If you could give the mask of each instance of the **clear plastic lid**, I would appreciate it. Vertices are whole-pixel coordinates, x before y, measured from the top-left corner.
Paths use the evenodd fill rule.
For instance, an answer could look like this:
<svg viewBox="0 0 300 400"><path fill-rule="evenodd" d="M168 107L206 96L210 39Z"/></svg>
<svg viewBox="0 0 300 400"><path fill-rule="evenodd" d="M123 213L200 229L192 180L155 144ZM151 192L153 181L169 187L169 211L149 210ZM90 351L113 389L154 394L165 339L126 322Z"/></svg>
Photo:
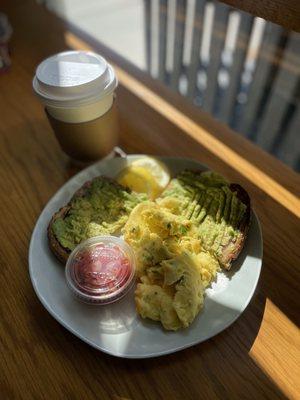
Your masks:
<svg viewBox="0 0 300 400"><path fill-rule="evenodd" d="M117 85L117 80L113 69L104 58L97 54L89 51L66 51L52 56L41 62L37 68L36 73L33 79L33 87L35 91L47 105L69 107L74 107L98 100L112 93Z"/></svg>
<svg viewBox="0 0 300 400"><path fill-rule="evenodd" d="M120 238L112 236L98 236L89 239L79 244L72 252L67 262L65 272L68 285L74 294L82 300L89 303L96 304L109 304L123 297L130 289L134 282L135 270L135 259L133 251L127 243Z"/></svg>

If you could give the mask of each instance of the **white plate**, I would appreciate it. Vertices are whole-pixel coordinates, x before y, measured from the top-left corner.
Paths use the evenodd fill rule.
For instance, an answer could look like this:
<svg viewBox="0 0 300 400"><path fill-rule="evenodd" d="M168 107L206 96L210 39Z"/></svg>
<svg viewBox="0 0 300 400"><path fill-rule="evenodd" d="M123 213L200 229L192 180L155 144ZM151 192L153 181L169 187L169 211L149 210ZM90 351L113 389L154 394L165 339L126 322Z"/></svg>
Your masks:
<svg viewBox="0 0 300 400"><path fill-rule="evenodd" d="M29 253L29 265L30 275L35 292L42 303L49 313L65 327L81 339L97 349L118 357L135 358L144 358L158 356L178 351L204 341L224 330L238 318L251 300L259 278L262 260L262 236L257 216L253 214L248 238L243 251L229 273L220 273L216 281L206 291L205 305L203 310L188 329L177 332L165 332L158 323L142 320L136 314L134 304L133 291L120 302L106 306L92 306L81 303L72 295L65 282L63 266L59 263L49 250L47 241L46 230L51 217L59 208L67 203L74 192L86 181L101 174L115 177L125 164L139 156L128 156L127 159L118 158L102 161L87 168L68 181L54 196L48 203L39 218L32 235ZM186 168L193 169L208 169L196 161L178 158L161 158L169 167L173 175Z"/></svg>

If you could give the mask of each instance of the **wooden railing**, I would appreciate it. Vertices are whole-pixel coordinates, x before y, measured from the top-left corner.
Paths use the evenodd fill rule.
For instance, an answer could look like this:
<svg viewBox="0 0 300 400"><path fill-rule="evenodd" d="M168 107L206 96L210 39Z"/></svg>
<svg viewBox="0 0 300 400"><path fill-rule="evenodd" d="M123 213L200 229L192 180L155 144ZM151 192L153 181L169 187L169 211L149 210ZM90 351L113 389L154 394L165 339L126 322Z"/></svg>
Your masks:
<svg viewBox="0 0 300 400"><path fill-rule="evenodd" d="M295 169L300 170L300 46L300 34L287 30L280 26L216 1L196 0L145 0L145 21L147 64L150 74L166 83L170 87L188 98L218 119L225 123Z"/></svg>

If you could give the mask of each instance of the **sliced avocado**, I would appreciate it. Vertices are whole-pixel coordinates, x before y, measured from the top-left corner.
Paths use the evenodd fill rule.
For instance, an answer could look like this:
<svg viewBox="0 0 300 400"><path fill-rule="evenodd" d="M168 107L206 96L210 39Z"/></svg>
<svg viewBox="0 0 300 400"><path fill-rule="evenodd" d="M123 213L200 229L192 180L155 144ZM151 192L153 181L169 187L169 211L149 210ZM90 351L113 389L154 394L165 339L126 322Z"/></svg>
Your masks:
<svg viewBox="0 0 300 400"><path fill-rule="evenodd" d="M232 228L235 228L236 226L238 221L238 217L240 213L241 209L241 202L237 201L237 203L234 214L231 215L230 226L231 224Z"/></svg>
<svg viewBox="0 0 300 400"><path fill-rule="evenodd" d="M234 227L235 222L238 211L239 203L240 203L235 193L234 194L233 192L232 197L231 207L229 220L228 222L230 226Z"/></svg>
<svg viewBox="0 0 300 400"><path fill-rule="evenodd" d="M206 196L206 192L207 191L203 190L201 192L201 198L200 196L198 204L199 208L196 210L195 210L194 214L193 219L197 221L200 213L202 209Z"/></svg>
<svg viewBox="0 0 300 400"><path fill-rule="evenodd" d="M201 224L201 223L205 218L207 214L207 210L208 210L213 199L213 195L207 192L206 191L206 196L203 205L196 222L197 224Z"/></svg>
<svg viewBox="0 0 300 400"><path fill-rule="evenodd" d="M201 196L201 192L197 191L196 193L195 191L195 197L189 208L189 212L187 216L188 219L191 219L195 211L196 207L197 207Z"/></svg>
<svg viewBox="0 0 300 400"><path fill-rule="evenodd" d="M207 187L211 187L220 188L225 185L228 185L228 181L221 175L217 173L210 171L206 171L202 173L201 174L199 179L201 183Z"/></svg>
<svg viewBox="0 0 300 400"><path fill-rule="evenodd" d="M223 191L219 191L220 196L219 201L219 206L216 215L216 222L221 223L222 218L224 210L226 203L226 197Z"/></svg>
<svg viewBox="0 0 300 400"><path fill-rule="evenodd" d="M217 213L220 206L220 191L218 190L213 190L212 193L213 197L213 201L211 203L210 207L208 211L209 216L213 219L212 220L216 222L217 217Z"/></svg>
<svg viewBox="0 0 300 400"><path fill-rule="evenodd" d="M232 192L228 187L223 187L222 190L224 193L226 197L226 201L222 217L221 219L226 223L228 223L230 218L231 206L233 193Z"/></svg>
<svg viewBox="0 0 300 400"><path fill-rule="evenodd" d="M177 198L188 198L188 199L192 198L194 194L194 190L188 185L182 184L179 180L179 179L174 178L171 182L167 188L162 194L161 197L163 198L169 196Z"/></svg>
<svg viewBox="0 0 300 400"><path fill-rule="evenodd" d="M193 193L193 196L189 199L188 203L185 208L183 212L183 215L188 219L192 209L193 209L193 208L195 204L196 194L195 190Z"/></svg>
<svg viewBox="0 0 300 400"><path fill-rule="evenodd" d="M195 219L195 215L198 215L200 211L201 207L199 203L199 201L194 208L192 215L190 217L191 220L194 220ZM200 196L199 199L200 201Z"/></svg>
<svg viewBox="0 0 300 400"><path fill-rule="evenodd" d="M223 187L222 190L222 197L223 207L220 207L220 211L222 209L220 212L220 225L219 229L218 234L216 237L212 246L213 251L217 254L221 252L221 247L222 241L226 231L227 222L229 219L231 207L232 193L228 188Z"/></svg>
<svg viewBox="0 0 300 400"><path fill-rule="evenodd" d="M247 208L237 197L236 193L232 192L226 179L220 175L209 171L203 172L184 171L177 176L176 185L172 185L174 194L178 198L185 201L186 207L183 214L190 219L195 227L198 228L199 236L204 247L215 255L221 260L224 247L231 243L234 248L236 239L239 234L239 228L245 212ZM198 192L196 196L192 196L194 192Z"/></svg>
<svg viewBox="0 0 300 400"><path fill-rule="evenodd" d="M245 204L241 202L240 201L240 205L236 220L235 224L235 228L238 229L239 229L241 221L242 221L246 211L246 207L247 208Z"/></svg>
<svg viewBox="0 0 300 400"><path fill-rule="evenodd" d="M212 201L208 210L207 215L204 221L199 227L199 231L201 234L203 243L206 248L210 248L213 244L215 239L218 235L220 230L221 224L217 223L216 219L216 215L218 210L220 206L220 201L221 195L220 191L214 191L214 197Z"/></svg>

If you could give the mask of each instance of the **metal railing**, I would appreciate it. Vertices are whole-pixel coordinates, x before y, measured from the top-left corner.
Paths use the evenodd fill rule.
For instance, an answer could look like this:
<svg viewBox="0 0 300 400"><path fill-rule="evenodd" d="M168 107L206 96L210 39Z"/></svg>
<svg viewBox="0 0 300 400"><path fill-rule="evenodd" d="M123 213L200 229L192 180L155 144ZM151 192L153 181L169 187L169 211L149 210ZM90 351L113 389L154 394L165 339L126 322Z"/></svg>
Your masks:
<svg viewBox="0 0 300 400"><path fill-rule="evenodd" d="M300 35L294 32L289 32L279 26L215 1L197 0L145 0L145 20L147 69L153 77L159 79L229 126L281 160L296 170L300 170Z"/></svg>

